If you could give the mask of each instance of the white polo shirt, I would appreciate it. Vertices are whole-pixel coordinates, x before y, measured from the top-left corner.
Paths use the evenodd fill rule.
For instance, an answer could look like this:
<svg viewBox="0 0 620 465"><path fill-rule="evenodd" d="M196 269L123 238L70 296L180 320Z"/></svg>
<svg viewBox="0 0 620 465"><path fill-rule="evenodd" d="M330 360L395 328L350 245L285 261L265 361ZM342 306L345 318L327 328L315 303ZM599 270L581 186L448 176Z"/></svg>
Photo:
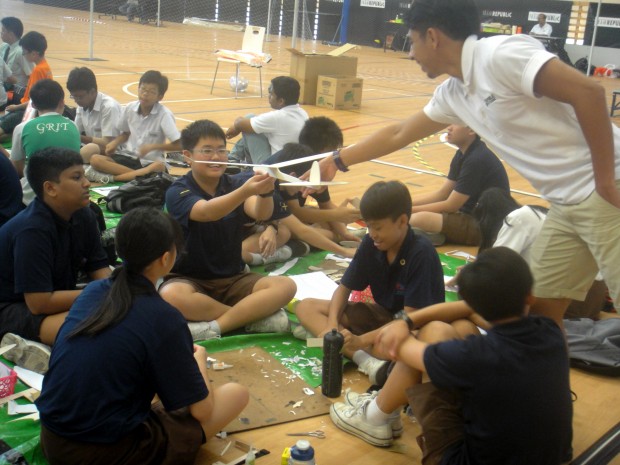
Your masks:
<svg viewBox="0 0 620 465"><path fill-rule="evenodd" d="M534 25L531 30L530 34L542 36L546 36L550 37L552 34L552 26L547 23L545 23L542 27L538 24Z"/></svg>
<svg viewBox="0 0 620 465"><path fill-rule="evenodd" d="M17 85L25 88L28 83L29 77L36 64L28 61L23 57L22 48L19 44L19 40L10 45L5 43L0 46L0 60L3 59L6 47L10 47L7 63L17 81Z"/></svg>
<svg viewBox="0 0 620 465"><path fill-rule="evenodd" d="M12 72L9 66L0 58L0 105L6 104L8 100L8 97L3 85L1 84L7 79L12 76Z"/></svg>
<svg viewBox="0 0 620 465"><path fill-rule="evenodd" d="M174 116L172 112L164 106L159 103L155 104L149 115L143 117L139 112L140 101L135 101L126 105L122 112L120 122L118 128L120 132L129 132L130 136L124 148L133 153L137 153L139 147L145 144L162 144L167 141L174 142L180 139L180 131L177 129ZM158 150L149 152L142 160L148 161L164 161L163 151Z"/></svg>
<svg viewBox="0 0 620 465"><path fill-rule="evenodd" d="M86 136L100 138L109 137L113 138L117 137L120 133L117 126L119 122L122 110L121 106L115 99L100 92L98 92L95 102L91 110L86 110L82 107L77 107L75 122L81 134L85 134Z"/></svg>
<svg viewBox="0 0 620 465"><path fill-rule="evenodd" d="M309 118L307 112L301 108L299 104L286 106L281 109L255 116L250 119L250 123L256 134L264 134L268 140L271 147L271 154L281 150L286 143L298 143L299 134L304 125L305 121Z"/></svg>
<svg viewBox="0 0 620 465"><path fill-rule="evenodd" d="M547 200L560 204L577 204L587 198L594 189L594 175L589 149L572 106L534 94L534 79L546 61L558 58L546 51L539 41L526 35L509 36L496 36L479 40L474 35L465 40L462 52L462 64L463 80L451 77L438 86L431 101L424 108L425 114L432 120L447 124L460 124L470 126L502 158L528 180ZM620 180L620 128L613 126L615 149L615 178Z"/></svg>

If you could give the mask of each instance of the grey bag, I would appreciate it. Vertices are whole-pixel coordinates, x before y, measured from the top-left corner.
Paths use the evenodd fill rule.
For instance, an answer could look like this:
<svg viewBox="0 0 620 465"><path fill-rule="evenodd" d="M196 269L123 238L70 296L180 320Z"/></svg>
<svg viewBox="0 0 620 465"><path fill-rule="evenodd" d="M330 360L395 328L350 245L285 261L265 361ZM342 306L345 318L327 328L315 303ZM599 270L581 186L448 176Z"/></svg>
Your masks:
<svg viewBox="0 0 620 465"><path fill-rule="evenodd" d="M566 319L564 322L571 366L596 373L611 376L620 376L620 318L611 318L595 321L585 318L579 319Z"/></svg>

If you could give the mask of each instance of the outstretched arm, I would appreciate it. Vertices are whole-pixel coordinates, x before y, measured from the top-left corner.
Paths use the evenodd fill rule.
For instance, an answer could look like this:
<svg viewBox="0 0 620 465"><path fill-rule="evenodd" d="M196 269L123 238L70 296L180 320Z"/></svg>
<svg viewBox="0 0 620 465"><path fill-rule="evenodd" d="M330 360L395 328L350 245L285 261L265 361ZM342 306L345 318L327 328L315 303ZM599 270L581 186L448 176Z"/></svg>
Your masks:
<svg viewBox="0 0 620 465"><path fill-rule="evenodd" d="M340 158L346 167L380 157L400 149L413 142L433 134L444 128L448 125L436 122L427 117L424 112L420 111L403 121L383 128L354 145L345 148L340 151ZM326 181L334 179L337 169L332 156L328 156L319 163L321 170L321 179Z"/></svg>
<svg viewBox="0 0 620 465"><path fill-rule="evenodd" d="M274 188L274 179L266 174L260 174L252 177L240 187L229 193L209 200L200 200L194 204L190 213L190 219L193 221L203 222L216 221L224 217L252 196L271 192ZM270 196L269 198L261 198L260 206L258 201L252 205L245 206L246 213L251 214L261 213L262 208L269 208L269 205L273 206L273 200Z"/></svg>

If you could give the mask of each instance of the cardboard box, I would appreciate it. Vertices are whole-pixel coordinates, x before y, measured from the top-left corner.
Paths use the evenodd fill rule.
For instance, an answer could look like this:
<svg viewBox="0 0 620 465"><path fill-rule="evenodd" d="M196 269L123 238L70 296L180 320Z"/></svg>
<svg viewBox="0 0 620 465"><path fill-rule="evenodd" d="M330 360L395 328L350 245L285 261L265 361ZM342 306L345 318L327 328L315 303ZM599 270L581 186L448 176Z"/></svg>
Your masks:
<svg viewBox="0 0 620 465"><path fill-rule="evenodd" d="M319 75L341 75L356 76L357 72L357 57L353 57L341 56L356 45L353 44L346 44L326 54L304 53L295 49L288 49L292 54L291 59L290 76L298 80L301 88L299 103L304 104L315 104L316 98L317 81Z"/></svg>
<svg viewBox="0 0 620 465"><path fill-rule="evenodd" d="M355 109L359 109L361 105L362 95L363 79L349 76L329 76L319 75L318 80L317 87L316 106L340 110Z"/></svg>

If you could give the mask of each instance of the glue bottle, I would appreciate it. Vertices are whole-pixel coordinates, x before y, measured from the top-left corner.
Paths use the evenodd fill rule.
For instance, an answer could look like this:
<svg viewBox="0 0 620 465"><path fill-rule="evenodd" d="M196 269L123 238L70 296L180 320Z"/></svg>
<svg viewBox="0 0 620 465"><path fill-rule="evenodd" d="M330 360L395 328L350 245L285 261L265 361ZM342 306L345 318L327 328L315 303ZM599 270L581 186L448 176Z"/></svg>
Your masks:
<svg viewBox="0 0 620 465"><path fill-rule="evenodd" d="M295 445L290 449L290 456L289 460L288 465L316 465L314 458L314 450L309 441L302 439L297 441Z"/></svg>
<svg viewBox="0 0 620 465"><path fill-rule="evenodd" d="M343 369L343 358L341 352L344 342L344 337L336 329L332 329L332 331L324 335L323 350L324 351L322 369L322 393L327 397L333 398L341 396Z"/></svg>

